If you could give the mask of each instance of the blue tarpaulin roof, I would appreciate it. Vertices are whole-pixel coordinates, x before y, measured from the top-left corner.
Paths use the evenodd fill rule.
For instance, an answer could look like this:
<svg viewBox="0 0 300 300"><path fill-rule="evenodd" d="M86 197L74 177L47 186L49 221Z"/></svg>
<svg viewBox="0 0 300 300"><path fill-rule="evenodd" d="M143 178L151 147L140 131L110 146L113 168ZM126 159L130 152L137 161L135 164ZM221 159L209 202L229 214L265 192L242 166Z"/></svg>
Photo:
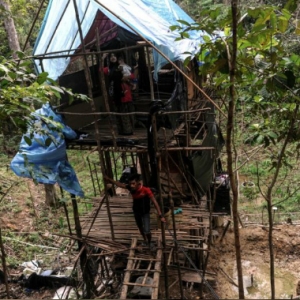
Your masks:
<svg viewBox="0 0 300 300"><path fill-rule="evenodd" d="M189 32L190 38L177 41L178 33L170 31L170 26L178 24L178 20L183 20L189 23L194 23L193 19L186 14L178 5L171 0L76 0L83 36L87 34L94 21L96 15L99 10L117 25L135 34L138 33L146 39L150 41L172 61L180 60L184 60L186 56L185 52L189 52L195 54L199 49L203 33L198 31ZM35 44L34 55L41 55L49 53L66 51L62 54L72 54L81 44L73 0L50 0L39 35ZM43 60L43 67L45 71L49 73L49 77L56 80L64 71L70 62L70 58L54 58ZM155 73L166 63L165 59L154 50L154 63ZM35 64L39 73L42 69L39 60L35 60Z"/></svg>

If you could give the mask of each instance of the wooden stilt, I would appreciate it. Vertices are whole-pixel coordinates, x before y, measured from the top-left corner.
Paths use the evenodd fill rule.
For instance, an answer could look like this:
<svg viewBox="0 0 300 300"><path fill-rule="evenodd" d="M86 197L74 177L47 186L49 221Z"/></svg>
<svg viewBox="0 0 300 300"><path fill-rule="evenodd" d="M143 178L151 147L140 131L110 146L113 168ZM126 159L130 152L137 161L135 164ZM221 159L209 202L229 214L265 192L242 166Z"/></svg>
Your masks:
<svg viewBox="0 0 300 300"><path fill-rule="evenodd" d="M97 43L96 45L98 53L99 67L100 71L99 73L100 83L103 99L104 97L105 108L107 112L110 112L110 106L109 106L107 90L105 82L104 74L102 70L103 69L102 54L100 50L100 37L98 28L96 28L96 33ZM110 113L109 118L109 125L111 132L111 133L113 140L113 144L116 149L116 137L113 125L112 116Z"/></svg>
<svg viewBox="0 0 300 300"><path fill-rule="evenodd" d="M155 96L154 95L153 76L152 78L151 62L150 59L149 47L146 46L145 48L146 48L147 63L149 79L150 83L150 89L151 97L151 101L154 101Z"/></svg>

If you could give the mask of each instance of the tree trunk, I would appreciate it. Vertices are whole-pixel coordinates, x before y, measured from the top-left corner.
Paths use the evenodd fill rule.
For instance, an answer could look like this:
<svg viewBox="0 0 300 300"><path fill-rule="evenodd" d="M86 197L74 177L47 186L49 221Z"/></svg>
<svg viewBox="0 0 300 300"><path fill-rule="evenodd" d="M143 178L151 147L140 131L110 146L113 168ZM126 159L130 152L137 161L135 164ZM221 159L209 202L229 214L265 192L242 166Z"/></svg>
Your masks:
<svg viewBox="0 0 300 300"><path fill-rule="evenodd" d="M11 13L10 8L6 0L0 0L0 6L3 6L7 13L7 17L4 20L4 25L6 30L9 46L12 52L12 57L15 59L19 58L18 57L16 53L17 51L21 51L18 36L15 27L14 21L12 17L11 18Z"/></svg>
<svg viewBox="0 0 300 300"><path fill-rule="evenodd" d="M275 292L275 264L274 266L275 261L274 257L273 240L273 206L272 195L275 184L277 181L282 164L286 149L292 137L293 132L297 118L299 109L299 105L297 105L294 111L293 116L290 121L288 134L287 133L284 141L282 147L278 156L276 169L271 182L268 187L266 197L268 211L269 227L269 231L268 240L269 244L270 266L270 275L271 295L271 299L276 299Z"/></svg>
<svg viewBox="0 0 300 300"><path fill-rule="evenodd" d="M228 55L228 59L230 74L230 97L228 109L227 130L226 146L227 158L227 164L228 172L231 184L232 194L233 194L232 209L234 229L236 260L238 280L239 299L244 299L244 293L243 276L241 258L241 250L239 230L238 205L238 194L237 177L233 170L233 142L234 144L233 130L235 111L236 96L234 84L235 82L236 60L237 50L237 17L238 13L237 8L237 0L231 0L232 20L232 54L229 50L229 47L227 47Z"/></svg>
<svg viewBox="0 0 300 300"><path fill-rule="evenodd" d="M57 197L54 185L50 184L44 184L45 190L45 201L46 205L51 206L55 206L58 198Z"/></svg>

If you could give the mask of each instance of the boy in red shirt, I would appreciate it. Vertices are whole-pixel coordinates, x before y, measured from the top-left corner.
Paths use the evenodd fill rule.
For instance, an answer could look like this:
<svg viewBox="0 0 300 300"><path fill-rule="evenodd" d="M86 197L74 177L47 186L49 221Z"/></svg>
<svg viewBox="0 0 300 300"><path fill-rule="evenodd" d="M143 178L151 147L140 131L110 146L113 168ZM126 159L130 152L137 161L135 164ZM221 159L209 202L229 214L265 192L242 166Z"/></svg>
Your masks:
<svg viewBox="0 0 300 300"><path fill-rule="evenodd" d="M150 219L150 200L154 205L160 218L161 222L167 222L162 214L159 206L150 188L143 186L141 177L140 173L131 175L127 184L116 181L106 176L104 178L108 181L114 184L119 187L129 190L133 199L133 209L135 220L140 232L143 237L145 242L151 247L151 242Z"/></svg>

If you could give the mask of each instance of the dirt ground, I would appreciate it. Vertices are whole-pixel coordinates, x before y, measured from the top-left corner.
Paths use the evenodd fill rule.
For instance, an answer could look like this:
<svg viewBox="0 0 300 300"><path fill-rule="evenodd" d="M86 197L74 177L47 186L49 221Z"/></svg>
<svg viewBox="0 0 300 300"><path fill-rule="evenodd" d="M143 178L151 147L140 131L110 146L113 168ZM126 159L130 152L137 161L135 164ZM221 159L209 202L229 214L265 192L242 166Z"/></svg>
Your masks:
<svg viewBox="0 0 300 300"><path fill-rule="evenodd" d="M243 270L245 294L247 299L270 299L269 268L268 229L265 227L257 225L240 229L240 237L243 265ZM276 285L276 298L285 299L289 299L297 295L297 284L300 279L300 262L299 258L300 252L300 225L284 224L282 225L275 225L273 242L274 242ZM235 258L234 237L232 227L229 227L222 242L217 239L214 244L210 252L208 270L216 274L216 282L213 287L220 299L238 299L238 293L236 285L237 279L235 264ZM21 208L17 213L1 213L0 216L2 231L9 230L17 232L29 232L35 230L33 213L25 203L24 198L19 198L11 199L11 201L17 201ZM10 283L9 288L11 298L26 299L52 299L55 290L43 289L36 291L25 289L18 284ZM32 182L28 182L28 189L33 195L36 211L38 215L43 208L43 187L37 188ZM185 287L186 298L191 299L200 299L197 287L193 289ZM0 284L0 299L7 298L6 293L5 284ZM21 269L8 270L15 274L20 274ZM210 293L205 292L205 299L211 299ZM224 227L217 228L220 237ZM9 254L11 250L4 244L5 251ZM173 294L173 299L178 295L178 291Z"/></svg>
<svg viewBox="0 0 300 300"><path fill-rule="evenodd" d="M240 241L241 247L245 295L247 299L266 299L270 298L269 269L269 262L268 229L265 227L257 225L240 229ZM300 262L299 258L300 250L300 227L295 225L285 225L275 225L273 236L273 240L275 259L275 290L277 299L290 299L297 295L297 284L300 279ZM210 255L209 268L217 273L217 292L221 299L238 299L238 291L234 283L237 283L235 256L234 237L232 228L230 228L222 242L216 242L213 247Z"/></svg>

